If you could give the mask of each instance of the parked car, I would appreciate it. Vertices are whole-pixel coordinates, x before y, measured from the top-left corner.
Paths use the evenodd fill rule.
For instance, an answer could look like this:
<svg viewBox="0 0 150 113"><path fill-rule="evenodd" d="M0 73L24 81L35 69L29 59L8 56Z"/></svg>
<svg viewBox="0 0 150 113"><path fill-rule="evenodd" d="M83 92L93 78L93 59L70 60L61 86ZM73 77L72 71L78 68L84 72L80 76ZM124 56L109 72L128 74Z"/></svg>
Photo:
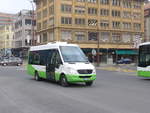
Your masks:
<svg viewBox="0 0 150 113"><path fill-rule="evenodd" d="M123 59L119 60L118 59L117 64L128 64L132 63L132 60L128 58Z"/></svg>
<svg viewBox="0 0 150 113"><path fill-rule="evenodd" d="M17 57L11 57L9 58L4 58L0 61L0 65L6 66L9 65L15 65L19 66L23 64L23 63L22 59L21 59Z"/></svg>

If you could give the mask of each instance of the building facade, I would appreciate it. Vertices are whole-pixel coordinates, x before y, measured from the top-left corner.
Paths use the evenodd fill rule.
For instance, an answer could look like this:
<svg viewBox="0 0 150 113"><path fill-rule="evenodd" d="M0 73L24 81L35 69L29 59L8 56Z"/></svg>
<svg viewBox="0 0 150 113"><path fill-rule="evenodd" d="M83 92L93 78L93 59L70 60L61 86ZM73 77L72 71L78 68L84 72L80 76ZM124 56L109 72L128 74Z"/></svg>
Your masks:
<svg viewBox="0 0 150 113"><path fill-rule="evenodd" d="M37 8L37 28L38 40L39 40L37 44L44 44L53 41L66 41L70 43L74 43L79 45L85 52L90 57L92 49L97 49L99 41L100 54L100 58L101 62L105 62L109 60L109 59L113 59L113 61L120 59L122 57L130 57L135 58L136 52L135 53L134 42L138 38L143 38L144 34L144 0L35 0Z"/></svg>
<svg viewBox="0 0 150 113"><path fill-rule="evenodd" d="M15 14L1 13L0 11L0 26L13 24L16 18L16 15Z"/></svg>
<svg viewBox="0 0 150 113"><path fill-rule="evenodd" d="M25 51L32 45L33 41L33 36L35 36L35 32L36 28L35 30L36 22L34 18L33 19L34 14L33 16L33 11L29 10L24 10L20 11L17 15L17 19L15 20L14 29L14 38L13 49L14 47L13 51L15 52L14 54L18 56L20 56L20 54L22 54L25 49ZM24 54L26 54L25 52Z"/></svg>
<svg viewBox="0 0 150 113"><path fill-rule="evenodd" d="M144 11L144 18L145 30L144 34L145 32L144 41L145 42L150 42L150 31L149 33L150 29L150 3L146 3L148 4L145 4Z"/></svg>
<svg viewBox="0 0 150 113"><path fill-rule="evenodd" d="M11 49L13 46L13 38L14 34L13 29L13 25L2 25L4 26L0 26L0 49L2 56L4 56L8 53L10 53Z"/></svg>

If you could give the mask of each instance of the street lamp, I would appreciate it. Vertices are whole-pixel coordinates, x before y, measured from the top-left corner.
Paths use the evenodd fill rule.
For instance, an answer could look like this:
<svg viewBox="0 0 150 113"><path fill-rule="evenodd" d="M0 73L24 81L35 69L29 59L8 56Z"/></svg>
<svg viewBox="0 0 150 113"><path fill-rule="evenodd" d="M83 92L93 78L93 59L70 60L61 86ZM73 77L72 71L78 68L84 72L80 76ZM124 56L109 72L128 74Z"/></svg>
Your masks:
<svg viewBox="0 0 150 113"><path fill-rule="evenodd" d="M97 43L97 66L99 66L100 60L99 52L100 54L99 49L100 47L99 46L100 42L99 35L100 37L99 32L99 23L98 25L99 22L97 20L97 40L98 38Z"/></svg>
<svg viewBox="0 0 150 113"><path fill-rule="evenodd" d="M32 9L31 15L32 17L32 23L31 21L32 27L32 45L35 46L36 45L35 41L35 37L34 26L34 6L33 1L27 0L31 3Z"/></svg>

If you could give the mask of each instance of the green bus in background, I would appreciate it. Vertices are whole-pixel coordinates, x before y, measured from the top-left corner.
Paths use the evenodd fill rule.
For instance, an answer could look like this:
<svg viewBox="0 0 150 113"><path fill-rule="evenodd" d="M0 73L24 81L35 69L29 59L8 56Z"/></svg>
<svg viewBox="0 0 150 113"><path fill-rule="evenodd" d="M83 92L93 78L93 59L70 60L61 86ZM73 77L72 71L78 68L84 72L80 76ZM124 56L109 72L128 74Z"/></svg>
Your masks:
<svg viewBox="0 0 150 113"><path fill-rule="evenodd" d="M138 65L137 69L138 75L138 76L143 77L150 77L150 42L148 42L140 44L139 48L139 52Z"/></svg>

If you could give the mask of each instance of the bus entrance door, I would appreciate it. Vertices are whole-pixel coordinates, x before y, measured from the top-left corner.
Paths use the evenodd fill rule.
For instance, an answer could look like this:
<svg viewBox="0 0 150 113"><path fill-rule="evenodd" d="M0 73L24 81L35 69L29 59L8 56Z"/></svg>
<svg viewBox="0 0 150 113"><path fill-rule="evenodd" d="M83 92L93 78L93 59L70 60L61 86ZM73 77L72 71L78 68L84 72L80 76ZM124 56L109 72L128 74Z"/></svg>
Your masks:
<svg viewBox="0 0 150 113"><path fill-rule="evenodd" d="M50 54L48 56L47 60L46 71L47 79L50 80L55 81L55 70L56 66L55 68L56 64L55 66L56 62L56 50L51 50Z"/></svg>

